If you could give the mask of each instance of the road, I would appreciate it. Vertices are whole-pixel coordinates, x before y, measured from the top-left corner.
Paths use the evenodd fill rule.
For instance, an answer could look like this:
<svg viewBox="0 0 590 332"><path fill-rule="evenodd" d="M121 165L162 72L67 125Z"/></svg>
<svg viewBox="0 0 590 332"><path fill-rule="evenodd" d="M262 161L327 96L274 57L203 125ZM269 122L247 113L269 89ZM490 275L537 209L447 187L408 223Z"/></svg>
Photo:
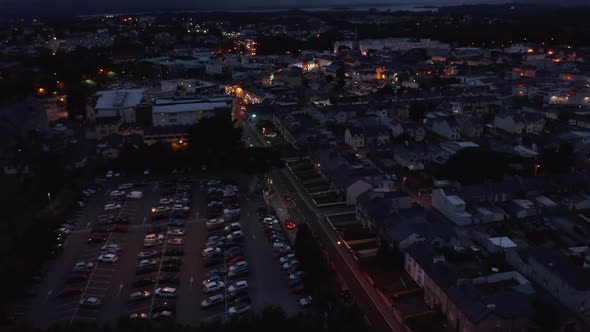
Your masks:
<svg viewBox="0 0 590 332"><path fill-rule="evenodd" d="M338 236L325 220L326 211L318 210L299 186L295 179L290 176L287 169L271 171L274 191L279 194L298 192L299 196L295 201L294 215L300 214L316 235L321 245L330 257L339 275L348 286L350 291L366 318L372 331L387 331L404 332L408 329L397 320L392 311L370 283L349 251L344 247L337 244ZM250 122L245 122L244 127L244 135L258 146L266 146L266 142L259 134Z"/></svg>

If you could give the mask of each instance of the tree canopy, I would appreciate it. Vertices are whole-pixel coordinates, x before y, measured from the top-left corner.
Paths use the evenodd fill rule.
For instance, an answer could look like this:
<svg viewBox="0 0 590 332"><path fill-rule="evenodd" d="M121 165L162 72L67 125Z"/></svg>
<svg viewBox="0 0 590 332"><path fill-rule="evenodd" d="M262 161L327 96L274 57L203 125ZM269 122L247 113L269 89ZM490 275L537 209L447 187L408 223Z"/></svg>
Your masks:
<svg viewBox="0 0 590 332"><path fill-rule="evenodd" d="M480 148L467 148L458 152L449 159L443 167L441 175L453 180L458 181L463 184L471 184L484 182L486 180L492 180L497 181L502 179L508 169L509 160L506 154Z"/></svg>

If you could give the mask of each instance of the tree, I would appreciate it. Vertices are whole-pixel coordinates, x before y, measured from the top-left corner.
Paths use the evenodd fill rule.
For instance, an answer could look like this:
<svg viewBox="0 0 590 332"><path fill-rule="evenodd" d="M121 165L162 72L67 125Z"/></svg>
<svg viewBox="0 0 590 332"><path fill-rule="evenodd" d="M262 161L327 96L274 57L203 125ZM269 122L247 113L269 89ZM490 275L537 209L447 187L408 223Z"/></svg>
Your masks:
<svg viewBox="0 0 590 332"><path fill-rule="evenodd" d="M509 160L506 154L480 148L467 148L458 152L449 159L442 169L442 175L450 179L458 181L463 184L471 184L484 182L486 180L501 180L508 169Z"/></svg>
<svg viewBox="0 0 590 332"><path fill-rule="evenodd" d="M540 159L540 171L544 173L563 173L570 172L573 167L575 163L575 156L572 145L568 143L561 143L558 150L550 149L544 151Z"/></svg>
<svg viewBox="0 0 590 332"><path fill-rule="evenodd" d="M428 105L425 103L423 103L414 102L410 104L409 113L410 118L415 121L421 121L424 117L425 115L428 111Z"/></svg>
<svg viewBox="0 0 590 332"><path fill-rule="evenodd" d="M236 126L234 122L227 116L219 114L213 117L201 119L198 123L190 127L188 132L189 140L189 150L191 159L195 165L199 167L203 164L210 166L225 166L233 164L235 165L236 161L235 156L238 155L238 150L243 147L241 140L242 133L242 129Z"/></svg>

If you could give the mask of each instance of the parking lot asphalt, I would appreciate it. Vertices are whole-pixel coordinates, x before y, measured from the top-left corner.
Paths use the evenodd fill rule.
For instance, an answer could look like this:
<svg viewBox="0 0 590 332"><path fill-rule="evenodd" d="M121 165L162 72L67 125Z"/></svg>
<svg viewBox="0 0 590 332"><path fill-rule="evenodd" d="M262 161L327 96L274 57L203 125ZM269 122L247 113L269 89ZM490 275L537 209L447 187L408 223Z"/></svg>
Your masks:
<svg viewBox="0 0 590 332"><path fill-rule="evenodd" d="M136 276L137 255L143 248L143 239L152 225L164 225L173 218L167 218L156 221L151 218L151 208L158 205L158 200L167 195L162 195L164 181L152 178L140 187L132 190L140 190L145 194L142 200L125 199L121 204L122 208L111 212L118 217L130 217L129 233L109 233L107 243L119 244L121 249L117 263L101 263L96 261L103 243L88 245L87 240L92 228L98 227L96 218L106 212L102 210L109 199L109 193L122 183L138 180L120 178L107 181L89 200L87 205L76 209L68 221L75 222L76 230L67 238L63 253L50 262L47 268L47 277L38 287L37 295L17 305L17 311L22 314L16 318L31 322L36 326L44 327L58 322L68 324L78 320L95 321L102 323L112 323L133 313L153 313L154 308L163 300L152 298L129 304L128 297L131 292L137 290L147 290L152 292L162 284L136 288L131 287L135 279L144 277L157 279L168 273L164 272ZM236 177L240 190L239 198L244 236L244 250L250 272L247 279L254 310L258 311L268 305L280 305L289 315L298 311L297 301L299 297L291 293L287 284L288 277L273 254L256 214L256 209L264 205L264 201L249 194L249 177ZM201 310L201 301L206 297L202 291L202 282L209 268L204 268L201 252L208 234L205 228L207 202L206 197L206 178L196 178L192 180L191 207L185 226L183 263L179 272L180 284L176 286L178 294L176 301L176 320L181 323L195 325L206 320L227 318L225 304L208 310ZM87 274L88 281L67 285L64 281L74 264L80 261L90 261L96 264ZM80 299L94 296L102 301L102 305L96 308L88 308L79 305ZM68 286L80 288L83 293L65 297L58 297L59 291ZM156 249L163 251L167 248L163 245Z"/></svg>

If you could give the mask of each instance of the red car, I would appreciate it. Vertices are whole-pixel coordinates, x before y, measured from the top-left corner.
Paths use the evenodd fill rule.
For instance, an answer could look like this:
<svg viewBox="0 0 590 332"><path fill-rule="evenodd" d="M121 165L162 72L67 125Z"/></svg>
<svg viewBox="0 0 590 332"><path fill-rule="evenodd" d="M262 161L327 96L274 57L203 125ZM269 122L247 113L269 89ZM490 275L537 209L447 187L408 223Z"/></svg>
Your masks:
<svg viewBox="0 0 590 332"><path fill-rule="evenodd" d="M297 228L297 224L293 221L291 220L287 220L289 221L286 221L285 225L288 230L293 230Z"/></svg>
<svg viewBox="0 0 590 332"><path fill-rule="evenodd" d="M245 261L245 257L243 256L237 256L227 261L227 265L230 266L240 261Z"/></svg>
<svg viewBox="0 0 590 332"><path fill-rule="evenodd" d="M304 291L305 288L303 282L300 283L291 287L291 289L292 293L297 294L298 294Z"/></svg>
<svg viewBox="0 0 590 332"><path fill-rule="evenodd" d="M75 295L82 294L84 290L83 288L69 287L63 289L58 293L58 297L65 297Z"/></svg>
<svg viewBox="0 0 590 332"><path fill-rule="evenodd" d="M128 233L129 230L128 227L124 226L116 225L111 230L111 232L118 233Z"/></svg>

